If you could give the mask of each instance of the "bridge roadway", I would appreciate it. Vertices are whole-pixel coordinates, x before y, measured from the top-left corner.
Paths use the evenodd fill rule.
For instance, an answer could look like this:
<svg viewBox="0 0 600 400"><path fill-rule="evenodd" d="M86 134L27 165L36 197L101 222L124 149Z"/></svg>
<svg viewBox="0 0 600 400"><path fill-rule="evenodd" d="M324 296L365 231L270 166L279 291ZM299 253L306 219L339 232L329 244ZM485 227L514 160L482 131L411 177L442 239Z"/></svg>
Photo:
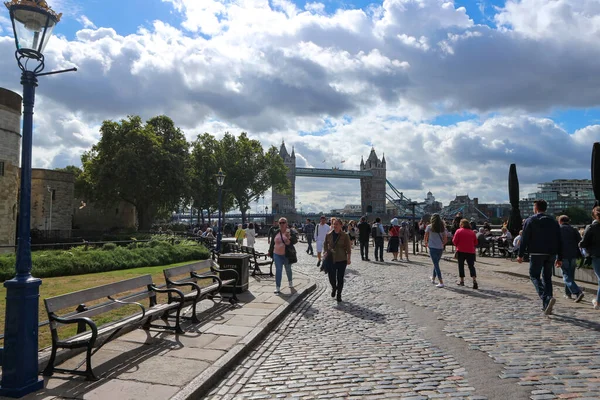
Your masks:
<svg viewBox="0 0 600 400"><path fill-rule="evenodd" d="M456 286L456 262L442 261L446 287L442 289L430 284L431 261L423 256L411 257L410 263L377 263L361 261L356 249L347 272L342 304L330 298L330 289L314 258L305 253L306 244L300 243L297 247L300 261L292 269L316 278L319 288L292 311L279 326L215 387L207 398L212 400L289 398L302 399L435 399L444 398L477 400L490 399L508 400L600 399L600 334L599 311L593 311L590 301L594 287L588 287L584 301L577 304L559 297L553 317L544 316L530 282L526 278L497 273L505 265L514 269L518 264L495 258L478 258L477 263L480 290L470 289L469 278L465 287ZM258 250L265 250L267 244L261 238L257 243ZM555 295L560 297L563 287L555 287ZM522 264L522 272L527 273L527 266ZM284 287L284 297L290 289Z"/></svg>

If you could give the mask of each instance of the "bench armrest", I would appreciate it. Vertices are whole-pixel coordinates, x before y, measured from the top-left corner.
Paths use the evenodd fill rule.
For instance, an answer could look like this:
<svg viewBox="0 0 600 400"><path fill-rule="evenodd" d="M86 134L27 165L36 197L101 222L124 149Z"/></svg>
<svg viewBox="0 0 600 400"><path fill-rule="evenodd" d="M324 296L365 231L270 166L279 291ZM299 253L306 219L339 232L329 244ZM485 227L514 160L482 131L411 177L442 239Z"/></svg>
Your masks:
<svg viewBox="0 0 600 400"><path fill-rule="evenodd" d="M184 286L191 286L193 290L200 291L200 288L198 284L194 282L183 282L168 280L168 285L183 287Z"/></svg>
<svg viewBox="0 0 600 400"><path fill-rule="evenodd" d="M141 309L142 314L140 318L142 321L145 316L146 310L144 306L138 302L122 301L124 300L115 299L110 296L107 296L108 299L112 301L120 304L129 305L136 305L140 307Z"/></svg>
<svg viewBox="0 0 600 400"><path fill-rule="evenodd" d="M92 332L92 335L90 339L91 343L94 343L98 335L98 331L95 323L91 319L87 317L83 317L63 318L57 316L52 312L49 316L49 321L55 321L61 324L84 323L89 326ZM53 335L54 338L54 332Z"/></svg>
<svg viewBox="0 0 600 400"><path fill-rule="evenodd" d="M214 283L218 283L218 291L221 289L222 285L222 280L218 275L208 274L202 275L192 271L191 276L196 278L199 279L205 279L212 278L213 282Z"/></svg>
<svg viewBox="0 0 600 400"><path fill-rule="evenodd" d="M154 284L151 285L152 290L158 293L176 293L180 298L180 302L183 303L184 299L184 295L180 290L172 288L162 289L159 288Z"/></svg>

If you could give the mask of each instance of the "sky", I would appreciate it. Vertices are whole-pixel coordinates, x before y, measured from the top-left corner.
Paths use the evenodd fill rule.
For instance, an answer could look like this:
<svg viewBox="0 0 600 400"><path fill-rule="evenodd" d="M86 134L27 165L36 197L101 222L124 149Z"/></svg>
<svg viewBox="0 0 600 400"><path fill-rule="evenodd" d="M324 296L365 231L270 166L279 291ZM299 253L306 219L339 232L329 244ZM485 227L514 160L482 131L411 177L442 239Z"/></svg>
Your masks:
<svg viewBox="0 0 600 400"><path fill-rule="evenodd" d="M205 131L220 137L226 132L247 133L267 147L285 142L288 150L295 149L298 167L359 169L361 157L367 158L372 147L387 160L387 178L408 197L421 200L429 190L445 205L457 195L467 194L483 203L508 203L507 180L509 165L516 162L523 196L536 191L537 183L558 179L589 179L592 143L600 140L600 0L312 0L48 0L49 6L64 14L45 50L46 71L77 66L78 72L40 78L36 96L33 167L48 168L80 165L80 155L100 139L99 128L103 120L119 120L131 114L147 119L162 114L170 116L191 141ZM296 203L305 211L321 211L360 203L359 181L297 178ZM0 86L21 93L8 11L0 10Z"/></svg>

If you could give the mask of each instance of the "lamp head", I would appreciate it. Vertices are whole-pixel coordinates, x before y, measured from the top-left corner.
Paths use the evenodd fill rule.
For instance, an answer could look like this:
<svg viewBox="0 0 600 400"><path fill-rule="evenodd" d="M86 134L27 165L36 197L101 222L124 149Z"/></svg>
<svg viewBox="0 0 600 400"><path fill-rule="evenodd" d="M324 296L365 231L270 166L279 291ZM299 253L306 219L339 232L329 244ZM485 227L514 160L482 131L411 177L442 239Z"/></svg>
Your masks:
<svg viewBox="0 0 600 400"><path fill-rule="evenodd" d="M222 169L219 169L219 172L216 174L215 175L218 186L222 186L224 182L225 176L227 176L223 173Z"/></svg>
<svg viewBox="0 0 600 400"><path fill-rule="evenodd" d="M17 51L22 56L39 60L43 58L42 54L52 34L53 29L60 20L62 14L58 14L50 8L45 0L12 0L5 2L5 6L9 9Z"/></svg>

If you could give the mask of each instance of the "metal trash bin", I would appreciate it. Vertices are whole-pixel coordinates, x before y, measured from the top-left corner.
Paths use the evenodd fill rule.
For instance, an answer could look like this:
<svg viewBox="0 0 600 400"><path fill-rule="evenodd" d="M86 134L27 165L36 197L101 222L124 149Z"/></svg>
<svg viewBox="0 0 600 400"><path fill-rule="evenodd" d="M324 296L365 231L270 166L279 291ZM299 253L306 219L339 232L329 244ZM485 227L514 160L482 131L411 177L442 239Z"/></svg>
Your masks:
<svg viewBox="0 0 600 400"><path fill-rule="evenodd" d="M241 293L248 290L249 283L249 269L250 255L246 254L228 253L230 254L220 254L218 262L220 269L233 269L237 271L239 275L239 279L236 283L236 293ZM219 273L220 278L223 280L236 278L232 272L225 271ZM234 289L233 285L226 285L221 288L221 292L228 293L232 293Z"/></svg>
<svg viewBox="0 0 600 400"><path fill-rule="evenodd" d="M231 247L230 245L238 243L237 242L235 238L223 238L221 241L221 254L230 253L232 253Z"/></svg>

